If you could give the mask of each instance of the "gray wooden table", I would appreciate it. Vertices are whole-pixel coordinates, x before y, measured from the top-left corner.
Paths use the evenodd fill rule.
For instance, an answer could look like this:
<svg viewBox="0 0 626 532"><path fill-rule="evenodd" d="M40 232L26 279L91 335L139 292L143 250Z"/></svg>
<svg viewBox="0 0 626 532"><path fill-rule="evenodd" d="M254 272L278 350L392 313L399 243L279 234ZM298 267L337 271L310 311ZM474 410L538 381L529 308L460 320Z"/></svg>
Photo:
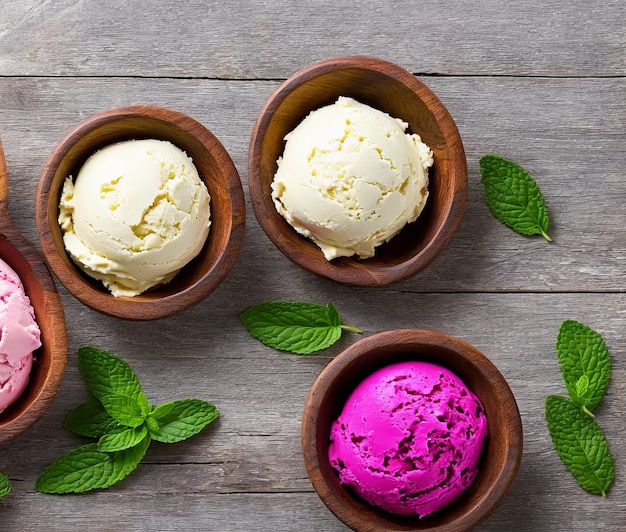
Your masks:
<svg viewBox="0 0 626 532"><path fill-rule="evenodd" d="M248 208L245 246L229 278L202 303L181 315L151 323L126 322L92 312L59 287L67 318L69 359L61 390L46 415L33 428L0 449L0 469L11 477L14 492L0 501L1 530L270 530L342 530L346 529L324 506L307 479L300 451L300 420L305 397L323 366L358 337L349 334L321 355L301 357L271 350L252 339L239 323L239 313L249 304L269 299L334 302L348 323L361 327L366 335L393 328L435 328L471 342L492 360L507 379L517 399L524 426L524 454L518 477L506 500L479 529L483 531L571 531L624 530L626 519L626 290L626 148L626 77L625 3L621 0L421 1L190 1L3 0L0 4L0 130L9 168L9 209L19 230L39 247L34 215L37 182L49 153L69 130L94 113L118 106L147 103L184 111L211 129L231 154L244 184ZM462 225L447 249L429 268L407 281L382 290L341 286L300 269L277 251L255 221L247 194L247 156L250 133L262 105L279 83L306 65L326 58L356 54L377 56L397 63L423 80L448 107L463 137L469 169L469 198ZM134 366L152 403L193 396L215 403L222 417L197 437L175 445L153 444L137 472L115 487L79 496L51 496L34 492L34 481L47 463L83 441L61 428L65 414L87 396L77 369L76 350L87 342L117 353ZM543 412L546 395L565 392L553 346L560 323L569 317L584 322L604 335L613 359L613 377L598 414L616 460L616 479L606 499L582 492L553 451ZM552 242L518 236L490 216L483 197L477 160L485 153L499 153L525 166L541 185L550 213Z"/></svg>

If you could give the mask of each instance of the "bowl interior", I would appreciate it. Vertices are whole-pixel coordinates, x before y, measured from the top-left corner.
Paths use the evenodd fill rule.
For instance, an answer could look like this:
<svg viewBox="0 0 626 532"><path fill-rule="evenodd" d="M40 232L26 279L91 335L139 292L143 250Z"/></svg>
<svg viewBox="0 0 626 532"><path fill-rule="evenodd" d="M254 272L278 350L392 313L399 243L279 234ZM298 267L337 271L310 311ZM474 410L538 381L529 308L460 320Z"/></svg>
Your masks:
<svg viewBox="0 0 626 532"><path fill-rule="evenodd" d="M367 58L348 58L342 61L324 62L296 74L274 93L261 113L252 136L249 169L249 182L251 197L256 216L268 236L291 260L316 273L348 284L363 285L386 284L407 278L430 262L449 240L459 223L464 207L467 185L467 170L463 147L457 128L444 106L432 92L411 74L392 64ZM429 197L426 207L416 222L408 225L389 242L377 248L376 255L369 259L341 258L328 262L312 242L298 234L276 211L271 198L271 183L277 168L276 162L284 148L284 136L298 125L312 110L335 102L339 96L348 96L407 122L410 132L419 134L433 151L435 163L430 170Z"/></svg>
<svg viewBox="0 0 626 532"><path fill-rule="evenodd" d="M505 380L493 364L474 348L454 338L436 332L403 330L382 333L361 340L342 353L321 373L312 390L306 405L303 420L303 447L305 462L313 484L320 496L337 517L353 528L363 530L391 527L395 530L465 530L485 519L505 495L513 481L520 463L522 448L522 432L521 421L515 400ZM424 518L397 516L371 506L339 482L338 476L328 460L329 435L332 423L338 416L352 390L368 375L379 368L404 360L424 360L446 367L459 376L479 398L485 408L489 431L483 451L477 477L471 486L460 498L444 509Z"/></svg>
<svg viewBox="0 0 626 532"><path fill-rule="evenodd" d="M15 437L42 416L56 394L64 372L67 354L66 329L64 314L60 299L50 273L37 253L16 231L4 230L0 236L0 256L19 276L34 309L36 320L40 329L42 346L34 352L34 360L28 384L23 394L0 415L0 443Z"/></svg>
<svg viewBox="0 0 626 532"><path fill-rule="evenodd" d="M196 303L211 291L223 280L235 261L241 245L245 215L245 205L238 173L229 155L216 138L204 127L192 119L174 111L149 107L114 110L98 115L77 128L56 149L45 168L40 185L38 212L38 221L44 253L54 272L73 295L92 308L116 316L134 319L153 319L180 311L191 304ZM148 138L168 140L188 154L192 159L211 196L211 226L207 240L200 254L180 271L172 281L132 298L114 298L102 285L85 274L75 265L65 250L61 230L57 222L59 201L64 180L68 175L75 177L87 158L100 148L121 141Z"/></svg>

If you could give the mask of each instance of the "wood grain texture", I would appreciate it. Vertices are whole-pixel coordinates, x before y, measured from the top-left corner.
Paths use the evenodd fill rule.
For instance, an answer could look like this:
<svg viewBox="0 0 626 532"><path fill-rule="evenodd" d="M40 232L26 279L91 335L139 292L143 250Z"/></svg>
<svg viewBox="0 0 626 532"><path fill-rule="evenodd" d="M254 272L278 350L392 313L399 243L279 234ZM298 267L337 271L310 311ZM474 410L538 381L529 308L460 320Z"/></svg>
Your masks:
<svg viewBox="0 0 626 532"><path fill-rule="evenodd" d="M16 229L39 250L35 211L38 181L46 161L59 141L81 121L104 110L135 104L159 105L183 112L209 128L229 152L243 181L247 210L242 252L226 280L205 300L181 314L154 322L128 322L92 311L57 285L67 322L68 363L58 394L38 423L0 448L0 469L11 477L14 492L0 500L0 528L19 531L72 529L173 531L346 530L317 496L307 476L300 446L300 423L305 400L318 374L335 355L361 337L346 333L338 343L321 354L305 357L276 352L251 339L237 317L246 306L271 298L335 304L346 322L362 328L365 336L394 328L436 329L471 343L492 361L507 380L517 400L524 429L524 451L518 476L506 499L478 531L578 532L622 530L626 513L626 411L626 336L626 181L622 175L626 158L626 58L623 25L626 6L621 0L563 2L559 0L379 2L256 0L246 2L164 1L26 0L0 3L0 130L9 169L8 209ZM252 212L247 184L248 147L253 126L268 97L287 77L315 61L352 54L367 54L389 60L414 73L440 98L454 119L462 137L468 165L468 201L459 230L439 257L417 276L388 288L345 287L303 270L281 254L262 231ZM215 403L222 417L194 439L174 445L153 444L140 468L121 484L102 492L66 497L40 495L32 489L38 474L58 455L85 442L61 428L65 413L87 397L77 368L76 349L87 342L115 352L132 363L152 403L193 396ZM602 333L613 359L613 372L608 392L596 412L616 460L617 477L606 500L583 492L553 452L544 417L544 400L549 393L566 394L554 348L559 325L566 318L578 319ZM498 153L523 165L538 182L547 200L553 243L517 235L491 217L484 201L477 160L486 153Z"/></svg>
<svg viewBox="0 0 626 532"><path fill-rule="evenodd" d="M375 55L394 61L414 73L455 75L612 76L626 74L623 25L626 10L621 0L602 0L593 4L580 0L565 3L560 0L523 0L512 4L506 0L484 0L470 3L438 0L383 2L262 0L219 2L199 0L168 2L157 0L101 3L96 0L30 0L3 5L0 32L0 72L6 75L200 77L250 79L285 78L306 65L324 59L347 55Z"/></svg>
<svg viewBox="0 0 626 532"><path fill-rule="evenodd" d="M626 266L626 226L623 222L626 188L622 170L626 154L623 139L626 132L624 84L622 79L457 78L421 78L447 106L459 129L467 157L469 182L468 199L462 223L449 245L427 269L395 288L416 291L625 291ZM248 201L247 170L248 143L257 115L279 82L188 80L0 78L0 99L2 103L2 136L11 173L10 182L12 197L9 207L18 228L34 243L38 240L34 217L22 213L33 213L39 176L51 151L72 128L93 114L115 107L146 103L168 107L186 113L210 129L230 153L239 172ZM523 165L538 182L546 198L553 243L518 236L492 218L485 204L477 160L486 153L498 153ZM249 207L246 220L246 235L242 254L256 259L243 261L253 274L272 279L274 268L295 273L282 276L284 284L294 282L294 275L301 279L313 279L273 250ZM256 260L259 256L271 257L268 265Z"/></svg>

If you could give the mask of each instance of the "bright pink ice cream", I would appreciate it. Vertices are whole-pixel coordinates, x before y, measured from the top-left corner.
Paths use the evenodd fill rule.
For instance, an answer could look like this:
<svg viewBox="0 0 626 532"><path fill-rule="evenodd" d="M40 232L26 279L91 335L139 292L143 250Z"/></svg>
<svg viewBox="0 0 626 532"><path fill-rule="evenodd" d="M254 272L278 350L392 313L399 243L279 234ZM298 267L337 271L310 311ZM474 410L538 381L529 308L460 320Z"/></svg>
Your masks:
<svg viewBox="0 0 626 532"><path fill-rule="evenodd" d="M425 516L443 508L457 498L470 486L477 474L479 460L487 432L487 421L480 401L455 374L444 368L430 363L412 361L393 364L376 371L359 384L347 401L340 416L331 428L329 455L330 462L338 472L342 483L349 486L369 503L396 514Z"/></svg>
<svg viewBox="0 0 626 532"><path fill-rule="evenodd" d="M29 299L26 295L21 281L17 274L4 261L0 260L0 413L13 403L22 393L28 383L33 360L32 352L40 346L40 331L34 316L34 312Z"/></svg>

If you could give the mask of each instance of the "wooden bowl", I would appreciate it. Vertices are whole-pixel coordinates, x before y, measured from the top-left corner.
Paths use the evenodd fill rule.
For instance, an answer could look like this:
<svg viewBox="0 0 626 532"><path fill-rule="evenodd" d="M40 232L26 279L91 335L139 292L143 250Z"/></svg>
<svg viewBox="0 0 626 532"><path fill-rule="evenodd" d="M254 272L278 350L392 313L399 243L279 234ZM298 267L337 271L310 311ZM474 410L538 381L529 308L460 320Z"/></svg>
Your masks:
<svg viewBox="0 0 626 532"><path fill-rule="evenodd" d="M28 385L22 395L11 405L0 414L0 444L16 436L38 420L45 412L56 394L64 373L67 355L66 327L63 308L52 277L43 260L37 252L15 228L9 215L7 204L8 185L6 166L3 149L0 141L0 256L19 276L35 312L35 318L40 328L42 346L34 352L34 360Z"/></svg>
<svg viewBox="0 0 626 532"><path fill-rule="evenodd" d="M314 384L305 406L302 424L302 444L305 464L313 486L329 509L348 526L359 531L390 530L423 530L448 532L469 530L488 517L504 497L515 479L522 458L523 437L521 420L515 399L506 381L494 365L472 346L458 339L439 332L420 330L395 330L376 334L358 341L340 354L323 370ZM328 457L329 437L332 423L339 415L349 395L365 377L381 367L404 360L423 360L446 367L458 376L480 399L485 409L488 427L488 434L481 458L478 475L468 490L449 506L422 519L393 515L366 503L349 489L341 485L337 474L330 464Z"/></svg>
<svg viewBox="0 0 626 532"><path fill-rule="evenodd" d="M430 263L447 244L459 225L464 209L467 193L467 165L460 135L452 118L438 98L412 74L394 64L372 57L345 57L321 62L308 67L292 76L273 93L260 113L251 136L248 175L250 195L256 218L267 235L288 258L306 269L319 275L345 284L361 286L382 286L409 278ZM271 184L277 168L277 160L283 152L285 135L292 130L313 110L335 102L339 96L348 96L407 122L411 132L419 134L434 153L434 164L430 171L429 196L426 207L416 222L408 225L389 242L377 248L375 256L365 260L344 257L328 262L314 243L296 232L276 210L271 197Z"/></svg>
<svg viewBox="0 0 626 532"><path fill-rule="evenodd" d="M198 122L180 112L152 106L134 106L110 110L94 116L78 126L65 137L52 153L46 164L39 184L37 204L37 222L43 253L53 272L72 294L90 308L109 315L132 320L145 320L158 319L178 313L196 304L217 288L233 267L242 245L245 219L245 201L238 173L228 153L212 133ZM61 230L58 223L59 203L63 182L68 175L75 176L88 157L101 148L120 141L146 138L168 140L188 154L192 159L211 196L211 226L207 240L200 254L180 271L172 281L134 297L113 297L103 285L84 274L73 262L64 247Z"/></svg>

